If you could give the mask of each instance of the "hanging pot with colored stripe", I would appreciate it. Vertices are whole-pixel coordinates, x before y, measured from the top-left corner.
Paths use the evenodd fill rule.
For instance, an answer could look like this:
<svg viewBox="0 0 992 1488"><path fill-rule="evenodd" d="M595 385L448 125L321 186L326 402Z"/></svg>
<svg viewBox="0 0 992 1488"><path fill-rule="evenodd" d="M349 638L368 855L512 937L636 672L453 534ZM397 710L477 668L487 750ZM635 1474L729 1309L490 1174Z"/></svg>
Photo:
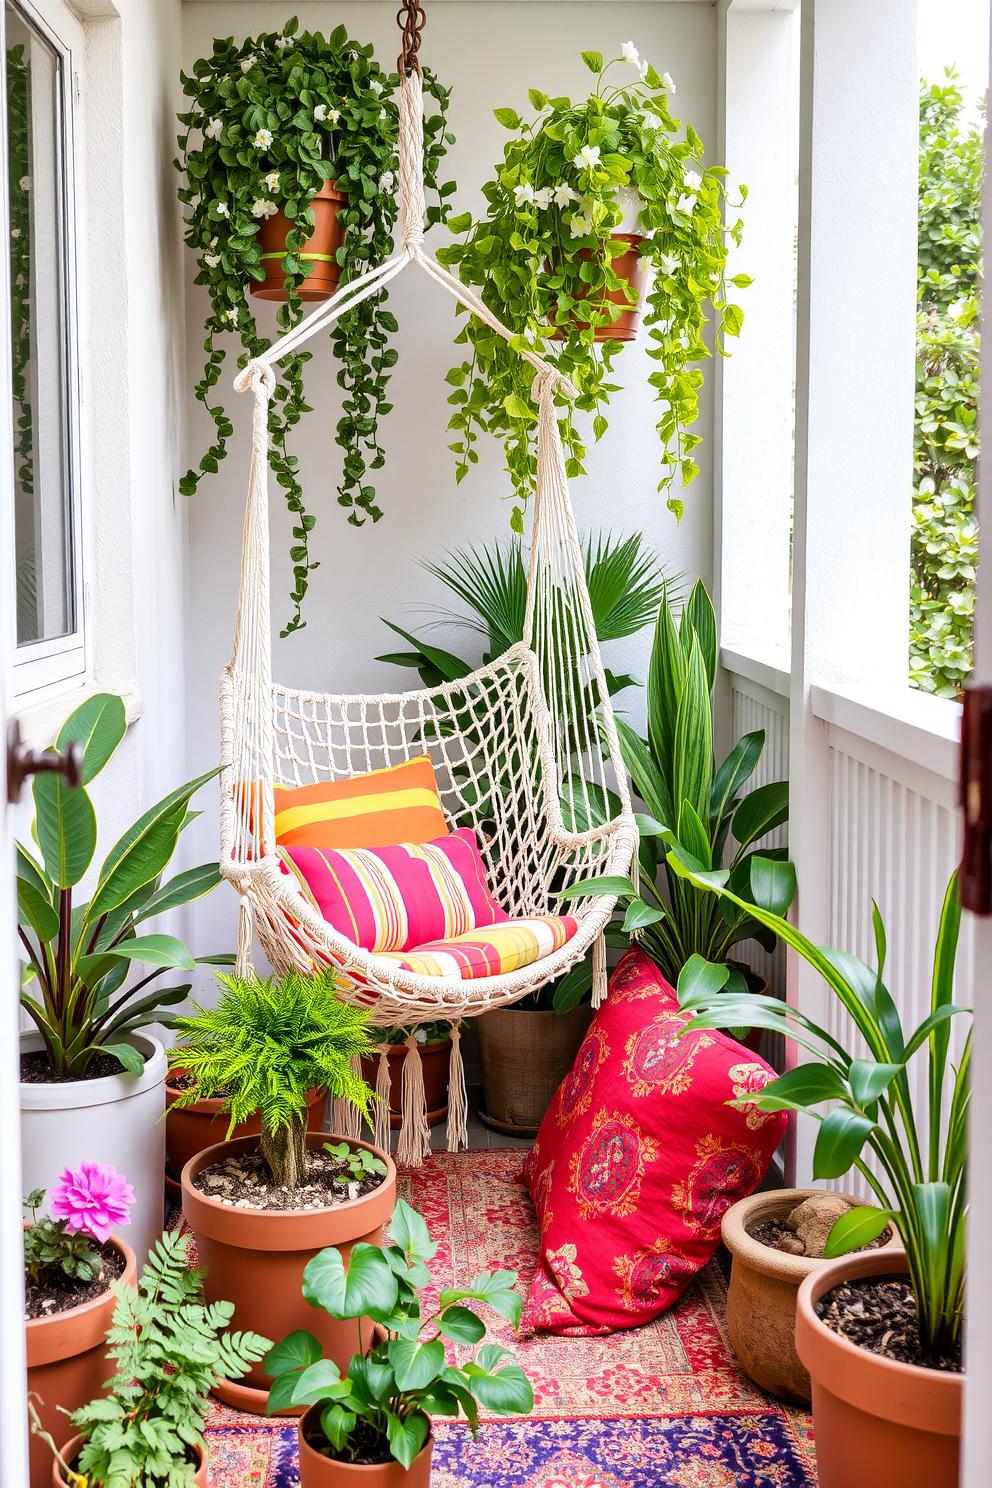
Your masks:
<svg viewBox="0 0 992 1488"><path fill-rule="evenodd" d="M315 224L314 232L295 256L309 267L310 272L298 291L302 301L322 301L330 298L338 288L341 268L336 259L336 251L344 244L345 228L338 222L338 213L348 204L348 197L331 182L325 182L310 204ZM250 290L252 296L271 301L286 302L288 298L281 263L286 254L286 237L295 225L280 211L262 222L258 238L262 251L261 265L265 273L265 281L252 280Z"/></svg>

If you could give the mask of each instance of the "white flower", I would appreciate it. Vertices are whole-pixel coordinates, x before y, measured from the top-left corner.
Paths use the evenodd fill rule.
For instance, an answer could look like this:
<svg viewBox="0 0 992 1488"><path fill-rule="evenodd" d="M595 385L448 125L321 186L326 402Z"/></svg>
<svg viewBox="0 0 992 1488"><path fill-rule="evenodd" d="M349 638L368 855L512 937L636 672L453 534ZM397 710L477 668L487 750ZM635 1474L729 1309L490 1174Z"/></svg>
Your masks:
<svg viewBox="0 0 992 1488"><path fill-rule="evenodd" d="M382 93L383 89L382 83L377 79L372 79L369 84L369 89L378 95Z"/></svg>
<svg viewBox="0 0 992 1488"><path fill-rule="evenodd" d="M254 137L253 144L258 148L264 150L268 150L271 146L273 142L273 134L267 129L262 128L258 131Z"/></svg>
<svg viewBox="0 0 992 1488"><path fill-rule="evenodd" d="M258 219L266 219L276 214L278 210L277 204L268 199L258 199L253 202L251 210L254 217Z"/></svg>
<svg viewBox="0 0 992 1488"><path fill-rule="evenodd" d="M233 308L224 313L223 318L233 324L236 324L239 318L239 312L237 308Z"/></svg>
<svg viewBox="0 0 992 1488"><path fill-rule="evenodd" d="M21 191L29 191L31 188L31 179L29 175L24 175L19 180L18 184Z"/></svg>
<svg viewBox="0 0 992 1488"><path fill-rule="evenodd" d="M550 186L534 190L533 197L534 204L541 209L546 209L550 206L552 193Z"/></svg>
<svg viewBox="0 0 992 1488"><path fill-rule="evenodd" d="M382 193L388 193L393 190L395 182L394 172L386 170L380 177L378 181L378 190Z"/></svg>
<svg viewBox="0 0 992 1488"><path fill-rule="evenodd" d="M425 1044L427 1041L427 1034L425 1030L419 1027L414 1034L415 1041L419 1044Z"/></svg>
<svg viewBox="0 0 992 1488"><path fill-rule="evenodd" d="M275 46L280 50L284 50L293 44L293 38L289 36L279 36L275 42Z"/></svg>
<svg viewBox="0 0 992 1488"><path fill-rule="evenodd" d="M696 204L696 199L694 195L687 194L681 196L675 206L675 211L687 215L691 216Z"/></svg>
<svg viewBox="0 0 992 1488"><path fill-rule="evenodd" d="M328 107L325 115L326 121L332 125L337 125L340 118L340 110L334 108Z"/></svg>
<svg viewBox="0 0 992 1488"><path fill-rule="evenodd" d="M256 60L255 54L252 54L241 60L240 66L243 74L247 74L255 64Z"/></svg>
<svg viewBox="0 0 992 1488"><path fill-rule="evenodd" d="M220 140L223 128L223 121L219 118L213 118L207 125L203 131L204 136L216 140Z"/></svg>
<svg viewBox="0 0 992 1488"><path fill-rule="evenodd" d="M218 201L215 205L216 216L228 218L230 217L230 210L228 205L222 201Z"/></svg>
<svg viewBox="0 0 992 1488"><path fill-rule="evenodd" d="M215 249L217 246L219 241L217 236L214 236L210 241L209 246L211 250Z"/></svg>
<svg viewBox="0 0 992 1488"><path fill-rule="evenodd" d="M620 56L622 60L636 67L641 67L641 59L638 50L632 41L628 41L622 44Z"/></svg>
<svg viewBox="0 0 992 1488"><path fill-rule="evenodd" d="M220 263L220 255L211 253L204 253L204 261L209 267L214 268Z"/></svg>
<svg viewBox="0 0 992 1488"><path fill-rule="evenodd" d="M664 89L673 93L677 91L676 85L670 74L666 71L662 76L661 82Z"/></svg>
<svg viewBox="0 0 992 1488"><path fill-rule="evenodd" d="M573 164L581 169L591 170L599 165L601 152L599 146L585 145L572 160Z"/></svg>
<svg viewBox="0 0 992 1488"><path fill-rule="evenodd" d="M674 275L679 266L679 260L677 256L673 255L662 255L660 259L660 263L663 270L666 275Z"/></svg>
<svg viewBox="0 0 992 1488"><path fill-rule="evenodd" d="M690 192L694 193L698 191L702 183L702 178L700 174L693 170L687 170L684 177L686 189Z"/></svg>
<svg viewBox="0 0 992 1488"><path fill-rule="evenodd" d="M573 202L579 200L578 195L570 186L565 183L560 183L554 188L553 195L554 204L560 208L564 208Z"/></svg>
<svg viewBox="0 0 992 1488"><path fill-rule="evenodd" d="M575 214L570 221L570 232L572 237L576 238L589 235L593 230L593 225L591 217Z"/></svg>
<svg viewBox="0 0 992 1488"><path fill-rule="evenodd" d="M315 121L321 122L325 120L327 116L327 105L323 104L318 104L313 111L313 117Z"/></svg>
<svg viewBox="0 0 992 1488"><path fill-rule="evenodd" d="M640 82L644 82L647 76L649 65L647 62L642 60L638 69Z"/></svg>
<svg viewBox="0 0 992 1488"><path fill-rule="evenodd" d="M531 345L535 345L537 338L537 333L534 327L530 326L526 326L523 332L524 339Z"/></svg>
<svg viewBox="0 0 992 1488"><path fill-rule="evenodd" d="M21 235L21 230L18 228L11 228L11 238L15 239L19 239Z"/></svg>
<svg viewBox="0 0 992 1488"><path fill-rule="evenodd" d="M263 182L268 191L276 192L279 188L279 173L274 171L269 173L263 178Z"/></svg>
<svg viewBox="0 0 992 1488"><path fill-rule="evenodd" d="M525 181L516 186L514 189L515 205L519 207L535 201L535 192L532 184Z"/></svg>

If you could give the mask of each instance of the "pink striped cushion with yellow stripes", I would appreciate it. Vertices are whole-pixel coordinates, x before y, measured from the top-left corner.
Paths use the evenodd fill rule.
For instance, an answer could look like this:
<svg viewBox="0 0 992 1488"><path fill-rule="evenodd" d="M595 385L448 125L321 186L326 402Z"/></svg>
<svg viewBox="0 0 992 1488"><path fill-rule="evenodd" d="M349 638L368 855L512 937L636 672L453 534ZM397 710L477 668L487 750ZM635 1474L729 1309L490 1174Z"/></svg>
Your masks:
<svg viewBox="0 0 992 1488"><path fill-rule="evenodd" d="M283 871L294 874L306 898L326 922L355 945L372 952L401 952L424 943L448 939L509 918L491 895L477 842L471 830L466 828L428 842L372 848L337 850L305 846L280 847Z"/></svg>
<svg viewBox="0 0 992 1488"><path fill-rule="evenodd" d="M476 929L463 934L419 945L403 953L387 953L384 959L396 961L401 969L421 975L470 979L504 974L527 966L557 951L577 933L578 922L570 916L542 916L505 920L484 931Z"/></svg>

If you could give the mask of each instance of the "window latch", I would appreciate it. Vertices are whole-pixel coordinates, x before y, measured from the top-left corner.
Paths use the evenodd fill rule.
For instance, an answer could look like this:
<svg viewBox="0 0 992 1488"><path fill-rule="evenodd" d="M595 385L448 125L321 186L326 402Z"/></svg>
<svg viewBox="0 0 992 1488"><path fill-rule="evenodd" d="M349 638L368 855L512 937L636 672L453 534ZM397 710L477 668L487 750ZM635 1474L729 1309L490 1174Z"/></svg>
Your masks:
<svg viewBox="0 0 992 1488"><path fill-rule="evenodd" d="M960 883L960 894L963 907L980 916L992 915L992 686L971 686L964 689L961 734L960 801L963 810L964 827Z"/></svg>
<svg viewBox="0 0 992 1488"><path fill-rule="evenodd" d="M14 716L9 723L7 741L7 799L10 804L18 803L24 782L29 776L41 773L54 773L62 775L71 788L78 788L82 782L82 750L78 742L71 741L62 752L54 751L37 752L24 745L18 720Z"/></svg>

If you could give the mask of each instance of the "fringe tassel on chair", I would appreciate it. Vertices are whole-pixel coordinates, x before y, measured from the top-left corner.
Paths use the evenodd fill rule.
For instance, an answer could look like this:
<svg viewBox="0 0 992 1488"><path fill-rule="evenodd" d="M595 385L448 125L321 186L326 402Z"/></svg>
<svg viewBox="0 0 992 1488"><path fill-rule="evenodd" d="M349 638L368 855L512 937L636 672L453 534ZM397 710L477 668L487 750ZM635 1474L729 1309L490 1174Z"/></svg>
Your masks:
<svg viewBox="0 0 992 1488"><path fill-rule="evenodd" d="M431 1149L430 1127L428 1123L422 1063L416 1039L411 1032L406 1039L407 1054L404 1060L402 1074L402 1097L401 1102L402 1118L396 1154L397 1165L419 1168Z"/></svg>
<svg viewBox="0 0 992 1488"><path fill-rule="evenodd" d="M362 1131L362 1115L358 1108L350 1101L336 1096L331 1103L331 1128L334 1133L353 1140L361 1139ZM362 1079L361 1055L352 1055L351 1064L352 1072Z"/></svg>
<svg viewBox="0 0 992 1488"><path fill-rule="evenodd" d="M253 970L252 954L254 925L251 904L247 897L241 895L240 903L235 972L240 977L249 977Z"/></svg>
<svg viewBox="0 0 992 1488"><path fill-rule="evenodd" d="M463 1060L460 1047L461 1031L460 1021L456 1020L450 1024L452 1045L450 1059L448 1096L447 1151L455 1153L468 1147L467 1120L467 1094Z"/></svg>
<svg viewBox="0 0 992 1488"><path fill-rule="evenodd" d="M376 1100L374 1110L374 1145L388 1154L391 1145L390 1109L391 1082L388 1057L389 1045L384 1043L377 1046L378 1050L378 1061L375 1091Z"/></svg>
<svg viewBox="0 0 992 1488"><path fill-rule="evenodd" d="M592 1007L597 1010L605 1000L608 986L606 942L602 931L596 938L593 944L592 955Z"/></svg>

